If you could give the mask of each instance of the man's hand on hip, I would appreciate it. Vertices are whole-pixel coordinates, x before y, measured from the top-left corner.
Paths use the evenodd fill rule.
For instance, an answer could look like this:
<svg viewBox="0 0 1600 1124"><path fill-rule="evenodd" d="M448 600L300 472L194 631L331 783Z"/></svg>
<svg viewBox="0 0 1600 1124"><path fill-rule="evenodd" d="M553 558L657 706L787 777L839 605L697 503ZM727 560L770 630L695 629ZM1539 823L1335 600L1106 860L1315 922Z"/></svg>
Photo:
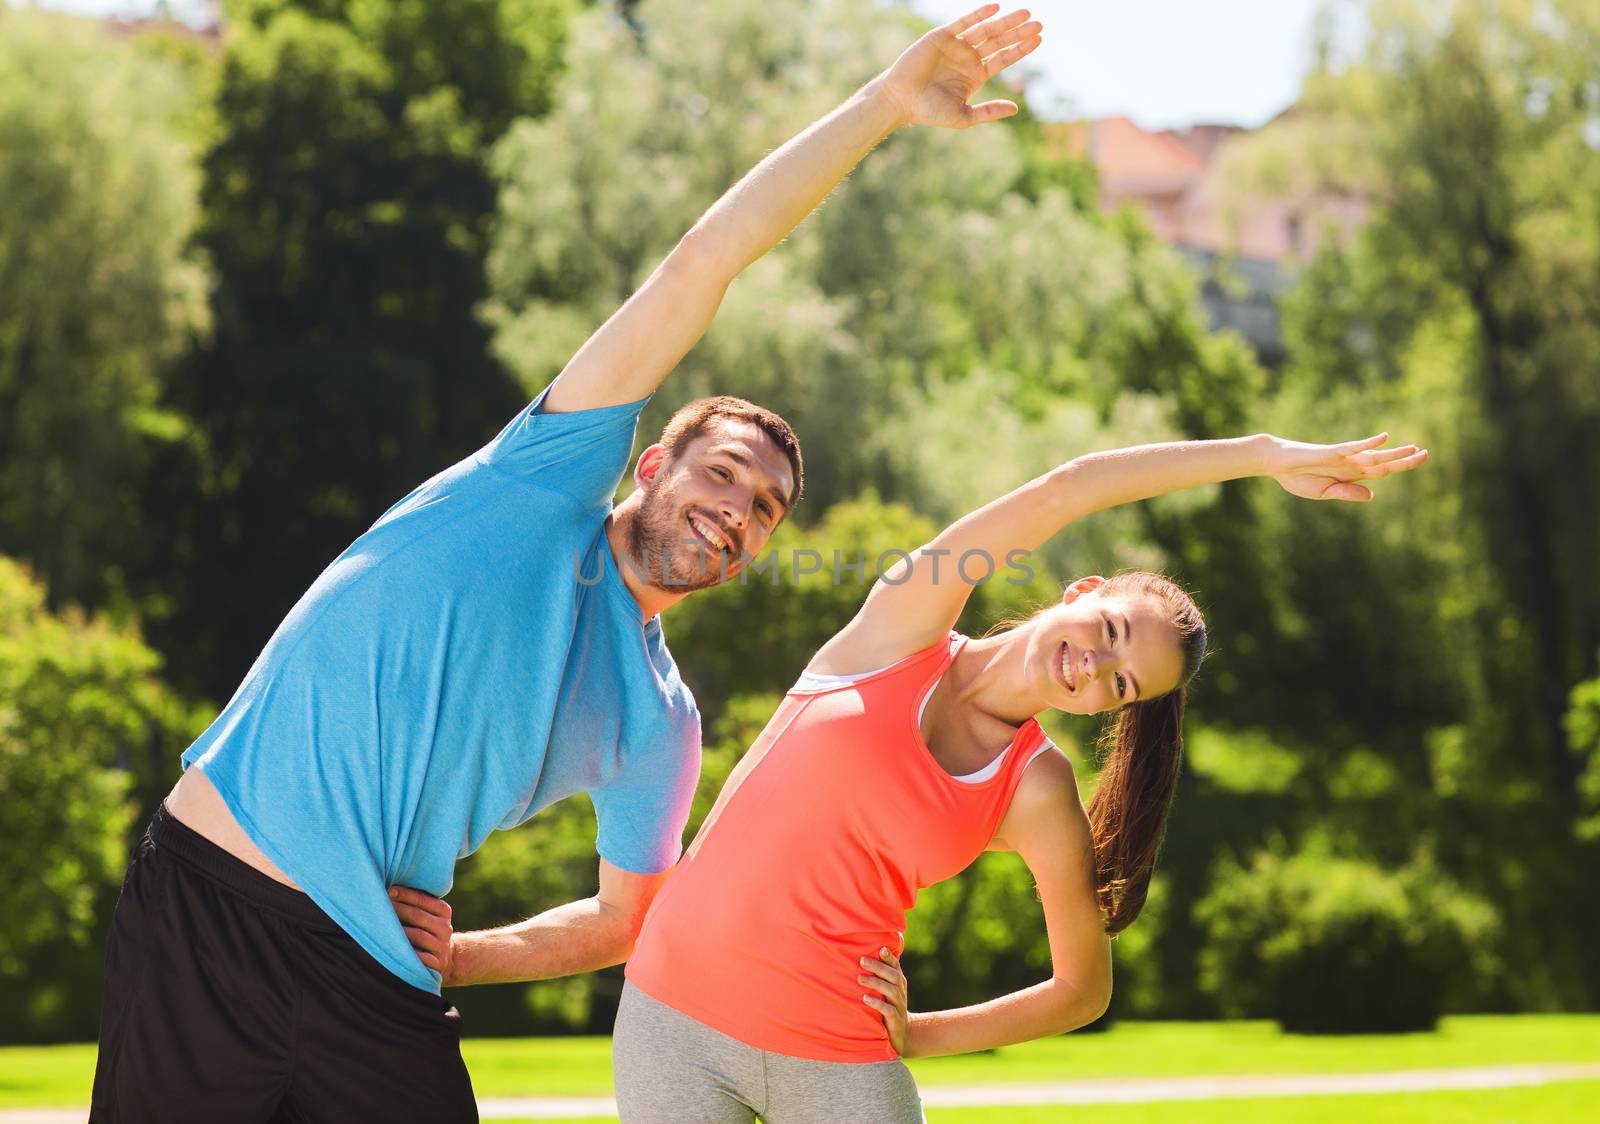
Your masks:
<svg viewBox="0 0 1600 1124"><path fill-rule="evenodd" d="M440 972L446 985L451 984L451 950L453 931L450 905L443 900L410 887L391 887L389 894L394 909L420 961L426 966Z"/></svg>

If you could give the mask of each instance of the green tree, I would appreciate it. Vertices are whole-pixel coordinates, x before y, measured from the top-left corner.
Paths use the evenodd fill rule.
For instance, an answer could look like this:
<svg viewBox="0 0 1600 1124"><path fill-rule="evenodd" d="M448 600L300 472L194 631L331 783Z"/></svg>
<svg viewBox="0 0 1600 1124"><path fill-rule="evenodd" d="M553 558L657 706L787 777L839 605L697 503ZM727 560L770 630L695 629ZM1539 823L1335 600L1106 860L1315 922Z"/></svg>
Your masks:
<svg viewBox="0 0 1600 1124"><path fill-rule="evenodd" d="M45 589L15 562L0 555L0 831L7 843L0 855L0 872L10 903L0 920L0 1010L7 1040L92 1036L98 1012L100 954L105 927L126 860L131 828L149 814L176 777L178 755L204 725L206 715L188 709L156 678L161 659L130 629L69 609L57 615L45 609Z"/></svg>
<svg viewBox="0 0 1600 1124"><path fill-rule="evenodd" d="M197 159L181 125L198 95L180 67L110 37L92 21L0 7L0 289L0 550L28 559L46 581L53 602L100 601L120 584L119 569L141 524L135 489L144 435L173 433L176 421L158 408L163 370L190 332L204 326L203 271L185 249L197 216Z"/></svg>
<svg viewBox="0 0 1600 1124"><path fill-rule="evenodd" d="M712 328L644 417L647 431L684 399L712 393L740 394L786 415L808 445L808 494L822 507L874 485L893 495L906 485L905 467L877 435L881 423L919 407L921 393L985 367L995 373L994 393L1036 413L1053 394L1083 394L1109 410L1123 387L1120 359L1153 303L1193 304L1193 285L1172 255L1153 248L1138 257L1150 300L1133 293L1126 240L1083 209L1082 165L1046 154L1037 127L1026 121L981 131L909 130L889 140L820 211L733 285ZM719 6L717 35L707 36L694 6L682 0L636 4L632 27L595 11L576 24L565 78L550 116L516 125L495 152L502 185L502 218L490 261L495 347L530 389L544 384L714 199L773 146L831 108L895 55L919 24L908 12L828 2L774 9L746 0ZM1204 330L1189 318L1177 330Z"/></svg>
<svg viewBox="0 0 1600 1124"><path fill-rule="evenodd" d="M1308 270L1284 309L1290 357L1263 417L1369 418L1433 449L1429 470L1382 498L1386 517L1333 520L1285 509L1262 538L1279 574L1293 575L1286 604L1338 601L1340 612L1295 613L1287 651L1338 654L1325 689L1333 708L1307 704L1303 731L1328 730L1324 768L1308 773L1324 788L1343 773L1366 777L1368 802L1330 806L1321 813L1385 851L1408 829L1427 832L1442 863L1468 885L1504 904L1509 970L1497 1001L1540 1006L1591 1004L1600 984L1587 951L1600 920L1580 873L1595 863L1594 840L1576 840L1586 759L1562 727L1573 685L1594 676L1600 641L1600 597L1591 574L1600 539L1600 407L1593 371L1600 358L1600 145L1600 16L1591 3L1444 0L1367 5L1371 26L1364 48L1351 56L1329 51L1295 115L1260 135L1247 178L1253 191L1332 191L1368 200L1370 221L1348 245L1332 245Z"/></svg>
<svg viewBox="0 0 1600 1124"><path fill-rule="evenodd" d="M570 6L565 0L483 0L446 4L260 1L238 4L215 92L215 135L204 156L203 217L199 238L219 274L211 300L216 330L178 369L165 402L191 422L186 440L167 445L148 478L145 501L152 518L142 565L144 589L184 595L153 628L180 681L218 697L230 690L282 615L323 565L403 493L490 437L523 398L488 351L488 335L473 312L484 291L482 263L496 199L482 154L517 114L540 114L548 103Z"/></svg>

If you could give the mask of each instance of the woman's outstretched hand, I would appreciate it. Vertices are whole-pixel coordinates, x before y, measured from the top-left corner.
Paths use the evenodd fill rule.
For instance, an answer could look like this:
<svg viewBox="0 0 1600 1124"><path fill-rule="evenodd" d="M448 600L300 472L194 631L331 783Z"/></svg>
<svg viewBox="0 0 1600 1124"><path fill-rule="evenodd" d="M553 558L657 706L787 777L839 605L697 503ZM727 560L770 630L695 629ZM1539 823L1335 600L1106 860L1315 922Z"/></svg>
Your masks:
<svg viewBox="0 0 1600 1124"><path fill-rule="evenodd" d="M1016 103L996 98L973 106L967 101L986 81L1033 51L1040 44L1041 23L1029 20L1026 9L995 17L1000 5L991 2L920 37L881 77L884 88L902 108L906 121L957 129L1007 117L1019 111Z"/></svg>
<svg viewBox="0 0 1600 1124"><path fill-rule="evenodd" d="M1418 468L1427 460L1428 451L1411 444L1389 449L1379 449L1388 439L1388 433L1383 433L1361 440L1330 445L1320 445L1273 438L1266 457L1265 474L1272 476L1287 492L1307 499L1365 502L1372 500L1373 493L1363 482Z"/></svg>

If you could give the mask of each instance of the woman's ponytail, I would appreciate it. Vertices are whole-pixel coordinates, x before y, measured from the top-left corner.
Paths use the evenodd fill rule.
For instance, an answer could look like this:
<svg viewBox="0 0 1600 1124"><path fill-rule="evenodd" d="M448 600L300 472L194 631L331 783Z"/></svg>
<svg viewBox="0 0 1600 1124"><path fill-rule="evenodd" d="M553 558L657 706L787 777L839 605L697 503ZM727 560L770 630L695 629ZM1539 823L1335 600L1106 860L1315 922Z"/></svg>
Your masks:
<svg viewBox="0 0 1600 1124"><path fill-rule="evenodd" d="M1143 906L1163 838L1181 767L1186 686L1205 654L1206 638L1204 620L1189 594L1161 575L1141 572L1119 575L1106 583L1107 592L1150 595L1163 603L1183 646L1184 665L1179 687L1165 695L1124 706L1102 739L1102 768L1088 811L1096 862L1096 890L1109 934L1116 935L1137 917Z"/></svg>

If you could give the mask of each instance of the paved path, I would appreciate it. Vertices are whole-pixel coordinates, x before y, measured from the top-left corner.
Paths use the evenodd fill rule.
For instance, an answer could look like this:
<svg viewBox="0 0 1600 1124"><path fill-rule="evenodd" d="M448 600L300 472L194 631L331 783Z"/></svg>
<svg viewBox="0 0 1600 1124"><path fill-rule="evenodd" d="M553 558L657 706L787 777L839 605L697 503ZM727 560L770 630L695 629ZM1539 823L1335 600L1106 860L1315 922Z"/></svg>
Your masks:
<svg viewBox="0 0 1600 1124"><path fill-rule="evenodd" d="M921 1092L926 1107L993 1107L1017 1105L1090 1105L1243 1098L1392 1093L1512 1088L1575 1080L1600 1080L1600 1064L1525 1065L1333 1074L1246 1075L1136 1079L1091 1079L1072 1081L924 1087ZM520 1118L603 1117L616 1115L615 1100L605 1097L530 1097L526 1098L479 1098L480 1115L486 1120ZM0 1124L82 1124L86 1109L0 1110Z"/></svg>

